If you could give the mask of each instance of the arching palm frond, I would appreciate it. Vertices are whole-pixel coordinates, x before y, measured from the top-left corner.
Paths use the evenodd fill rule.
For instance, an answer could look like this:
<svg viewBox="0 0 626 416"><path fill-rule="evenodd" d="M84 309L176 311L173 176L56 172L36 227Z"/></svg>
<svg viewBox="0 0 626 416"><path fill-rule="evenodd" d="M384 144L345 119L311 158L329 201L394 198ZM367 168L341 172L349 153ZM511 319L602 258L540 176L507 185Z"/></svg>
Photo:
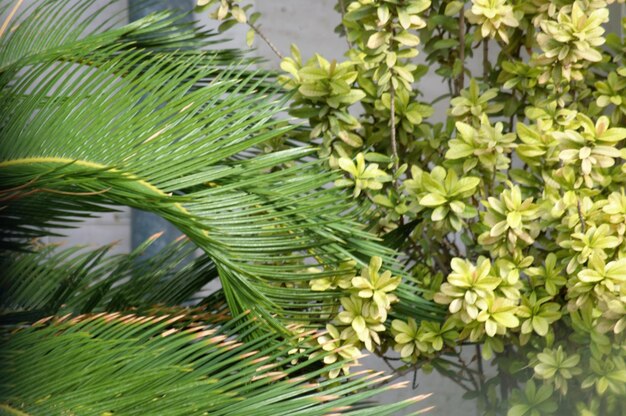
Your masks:
<svg viewBox="0 0 626 416"><path fill-rule="evenodd" d="M35 247L35 251L9 253L0 262L0 268L4 271L0 277L0 323L31 322L53 314L80 314L105 311L138 311L142 313L150 312L159 305L167 306L180 305L194 306L200 304L209 293L203 292L203 288L218 277L214 263L205 255L195 257L196 246L183 239L172 242L153 256L142 257L143 252L159 237L155 236L128 254L109 255L109 251L113 245L87 250L77 247L63 248L53 245ZM210 311L214 305L207 305Z"/></svg>
<svg viewBox="0 0 626 416"><path fill-rule="evenodd" d="M120 0L40 0L24 2L20 0L13 1L3 0L0 6L0 17L5 22L0 24L4 29L0 37L0 73L5 75L32 63L50 60L93 63L83 56L99 57L98 50L103 47L115 46L122 50L139 49L176 55L182 51L187 54L218 43L213 32L198 30L193 23L185 20L181 14L167 11L153 14L128 24L123 24L127 14ZM244 59L240 50L221 48L212 51L212 57L225 64ZM152 0L145 0L149 5ZM246 61L254 61L248 57Z"/></svg>
<svg viewBox="0 0 626 416"><path fill-rule="evenodd" d="M1 198L6 202L1 214L5 248L46 233L49 228L70 225L76 216L104 209L104 204L125 205L156 213L173 223L213 260L231 310L236 314L251 309L280 328L275 319L295 314L304 320L315 321L315 315L307 312L315 302L332 300L336 293L312 293L306 284L310 278L319 276L305 270L310 260L328 267L352 257L361 263L372 255L382 255L391 264L393 252L381 246L350 217L351 204L336 190L326 187L337 175L322 168L319 161L307 159L313 149L300 148L260 155L257 146L288 131L293 127L274 118L284 105L284 98L258 74L232 67L224 70L223 61L212 53L170 53L130 47L123 35L110 38L96 35L91 49L87 40L67 58L53 51L64 50L63 41L34 51L22 45L0 63L0 68L24 68L2 72L0 130ZM410 307L417 316L436 312L436 308L414 295ZM147 22L142 36L149 36L155 44L161 27L150 33L151 21ZM15 32L31 18L27 16Z"/></svg>
<svg viewBox="0 0 626 416"><path fill-rule="evenodd" d="M407 408L421 398L415 398L384 406L357 404L394 386L375 387L387 378L369 373L351 377L343 376L337 381L316 381L325 368L318 363L327 355L335 352L321 352L318 347L302 348L291 354L294 339L280 340L270 335L254 342L240 343L235 334L244 334L254 330L256 324L236 319L224 325L201 325L177 327L178 317L165 316L153 317L113 314L99 314L43 320L31 327L19 329L0 349L0 395L5 401L0 406L0 414L38 415L65 414L96 415L189 415L193 414L228 415L322 415L340 411L344 414L373 415L388 415L398 410ZM338 362L328 367L333 368L344 364ZM317 358L305 359L316 352Z"/></svg>
<svg viewBox="0 0 626 416"><path fill-rule="evenodd" d="M40 0L23 7L23 1L0 1L0 89L0 266L4 272L0 280L0 414L188 415L315 415L330 414L387 415L411 405L416 399L376 407L365 400L391 387L375 387L387 378L370 373L330 380L320 376L347 363L323 358L341 352L322 350L312 334L295 334L286 322L297 320L304 328L322 323L319 305L337 302L338 293L309 291L308 280L321 276L306 269L315 264L332 273L333 266L350 258L364 265L372 255L380 255L392 268L394 252L383 246L354 220L359 214L344 195L329 185L338 177L313 156L315 149L297 148L266 154L260 150L263 143L280 138L294 127L278 118L287 98L264 73L250 70L236 51L200 51L212 42L209 33L199 33L170 13L160 13L119 28L112 19L99 24L93 16L116 1ZM108 256L109 247L86 250L40 246L32 240L79 224L81 220L121 205L152 212L170 221L186 235L149 260L140 256L153 239L128 255ZM406 284L399 291L405 310L417 317L438 312ZM223 289L206 298L202 289L218 277ZM195 304L202 305L202 312L183 307ZM188 260L199 247L202 256Z"/></svg>

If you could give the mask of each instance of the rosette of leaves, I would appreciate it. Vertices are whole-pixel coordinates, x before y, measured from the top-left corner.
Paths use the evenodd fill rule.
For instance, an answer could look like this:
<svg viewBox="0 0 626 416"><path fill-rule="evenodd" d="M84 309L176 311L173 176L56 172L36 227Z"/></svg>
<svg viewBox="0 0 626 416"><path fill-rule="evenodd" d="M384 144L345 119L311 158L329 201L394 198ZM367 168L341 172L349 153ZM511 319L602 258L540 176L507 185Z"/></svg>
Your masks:
<svg viewBox="0 0 626 416"><path fill-rule="evenodd" d="M502 69L498 76L498 82L502 84L504 89L514 89L520 92L533 96L537 94L541 94L542 90L538 81L539 77L543 72L541 67L533 66L521 61L501 61Z"/></svg>
<svg viewBox="0 0 626 416"><path fill-rule="evenodd" d="M352 160L346 157L341 157L338 161L339 167L350 175L351 179L338 179L334 184L339 187L354 187L353 196L357 197L364 191L369 189L375 191L381 190L385 182L391 181L391 176L378 167L377 163L366 164L364 153L358 153L356 157L356 163Z"/></svg>
<svg viewBox="0 0 626 416"><path fill-rule="evenodd" d="M445 155L446 159L462 162L463 170L466 174L480 164L480 167L488 171L504 170L508 168L510 164L510 158L507 156L515 146L515 133L503 133L504 129L503 123L498 122L494 125L491 124L486 114L482 114L480 118L480 126L476 128L464 122L455 122L457 134L455 138L449 141L449 148Z"/></svg>
<svg viewBox="0 0 626 416"><path fill-rule="evenodd" d="M621 156L620 150L615 146L626 138L626 129L619 127L609 128L610 123L608 117L601 115L594 124L592 119L583 114L578 114L577 118L580 123L580 129L552 133L559 142L560 148L559 158L566 165L574 165L580 168L582 176L576 184L577 187L583 184L591 189L596 184L606 183L606 179L603 173L603 169L612 167Z"/></svg>
<svg viewBox="0 0 626 416"><path fill-rule="evenodd" d="M618 235L623 236L626 234L626 195L623 188L620 192L613 192L607 197L606 202L602 207L602 211L608 216L607 221L616 230Z"/></svg>
<svg viewBox="0 0 626 416"><path fill-rule="evenodd" d="M351 283L356 292L358 297L372 300L378 309L378 314L384 322L386 320L387 312L391 307L391 303L396 302L398 298L392 292L400 285L401 278L396 276L392 276L391 271L387 270L381 273L382 259L376 256L371 258L368 267L362 269L361 275L353 278Z"/></svg>
<svg viewBox="0 0 626 416"><path fill-rule="evenodd" d="M545 131L540 129L538 125L526 125L522 123L518 123L516 127L516 132L520 141L516 148L516 155L529 166L540 168L553 167L559 163L559 143L551 131Z"/></svg>
<svg viewBox="0 0 626 416"><path fill-rule="evenodd" d="M540 130L546 132L561 131L567 129L577 129L580 125L577 118L578 112L574 109L560 107L558 100L545 98L538 100L524 109L524 113L527 118L534 121Z"/></svg>
<svg viewBox="0 0 626 416"><path fill-rule="evenodd" d="M532 289L535 291L540 290L545 291L546 294L552 297L556 296L559 292L561 287L566 284L566 278L562 275L563 267L557 263L557 256L553 253L549 253L546 257L543 265L536 267L527 267L524 271L528 278Z"/></svg>
<svg viewBox="0 0 626 416"><path fill-rule="evenodd" d="M619 124L619 123L626 113L626 68L622 67L615 72L610 72L605 80L595 82L595 88L594 95L596 98L596 104L602 108L612 106L614 109L611 115L611 120L613 124Z"/></svg>
<svg viewBox="0 0 626 416"><path fill-rule="evenodd" d="M326 334L321 335L317 339L323 350L329 352L329 354L323 354L323 362L328 365L332 364L338 361L343 361L344 365L340 367L330 367L328 373L330 379L336 379L342 371L344 375L349 375L350 368L358 364L358 360L362 355L360 349L355 346L352 340L348 339L342 338L339 330L333 324L326 324ZM312 353L311 358L315 357L317 353Z"/></svg>
<svg viewBox="0 0 626 416"><path fill-rule="evenodd" d="M582 388L588 388L595 387L596 392L600 395L604 395L609 391L610 393L622 396L626 393L626 363L623 357L619 356L614 356L607 360L600 360L594 357L591 360L590 366L593 373L586 377L582 384Z"/></svg>
<svg viewBox="0 0 626 416"><path fill-rule="evenodd" d="M562 345L555 349L546 348L536 356L537 363L534 367L535 375L539 378L545 380L557 390L563 395L567 394L568 386L568 381L583 371L578 366L581 358L579 354L568 354L564 351Z"/></svg>
<svg viewBox="0 0 626 416"><path fill-rule="evenodd" d="M399 143L403 144L409 152L414 146L412 139L415 135L420 134L418 127L422 125L423 121L432 115L434 111L433 107L424 103L415 101L408 91L404 89L400 89L394 92L395 99L394 104L395 120L398 138ZM388 92L382 94L381 98L375 101L374 106L378 112L384 113L383 118L390 118L391 107L391 94ZM371 141L380 141L384 142L388 141L389 132L387 128L376 132L372 130L373 135L368 139ZM365 127L373 128L366 123Z"/></svg>
<svg viewBox="0 0 626 416"><path fill-rule="evenodd" d="M540 64L551 64L558 63L558 71L552 71L552 76L562 77L566 80L581 80L583 76L581 70L587 63L598 62L602 60L602 54L597 48L605 43L603 35L605 31L601 24L608 22L609 10L601 3L597 6L577 0L571 7L565 7L561 8L555 19L543 19L540 23L541 32L537 34L537 43L544 53L536 60ZM546 81L551 74L547 71L542 77L542 81Z"/></svg>
<svg viewBox="0 0 626 416"><path fill-rule="evenodd" d="M550 325L560 319L562 315L560 312L561 306L557 303L551 301L552 297L548 296L538 299L537 292L532 292L528 297L522 296L521 304L518 308L516 314L522 320L521 327L521 333L523 338L528 339L524 335L533 332L540 336L546 336L550 328Z"/></svg>
<svg viewBox="0 0 626 416"><path fill-rule="evenodd" d="M589 263L598 264L609 257L608 251L617 247L621 244L622 240L618 237L613 235L610 227L605 223L600 225L591 227L584 232L580 231L571 234L570 239L565 240L560 243L562 247L570 249L571 256L566 269L568 273L573 274L578 267Z"/></svg>
<svg viewBox="0 0 626 416"><path fill-rule="evenodd" d="M568 282L568 295L570 299L569 308L581 308L592 306L600 318L597 324L599 329L603 332L611 331L616 334L622 333L626 312L623 302L626 292L623 285L626 281L626 259L621 259L608 262L598 259L590 262L590 266L582 270Z"/></svg>
<svg viewBox="0 0 626 416"><path fill-rule="evenodd" d="M502 297L493 296L489 296L477 300L476 305L481 309L475 320L484 324L485 333L490 337L493 337L497 334L504 335L508 329L519 327L519 320L516 315L517 306L516 302Z"/></svg>
<svg viewBox="0 0 626 416"><path fill-rule="evenodd" d="M471 218L478 215L478 211L467 201L474 194L480 182L479 178L472 176L460 178L453 169L446 169L438 165L429 174L418 169L412 169L413 178L404 182L405 186L419 206L427 208L425 212L430 219L435 222L443 222L446 227L458 231L465 225L465 219Z"/></svg>
<svg viewBox="0 0 626 416"><path fill-rule="evenodd" d="M409 362L415 362L421 356L425 356L432 357L446 346L451 347L455 347L458 334L456 328L456 324L451 319L442 324L434 322L425 322L418 326L414 319L410 318L405 322L397 319L393 321L391 329L395 341L394 350L400 353L402 359Z"/></svg>
<svg viewBox="0 0 626 416"><path fill-rule="evenodd" d="M354 295L340 299L343 309L337 316L337 321L345 325L350 325L344 329L343 336L349 339L355 336L364 345L367 350L374 351L374 345L381 345L381 339L379 333L385 331L384 320L385 316L381 316L378 311L378 307L371 302Z"/></svg>
<svg viewBox="0 0 626 416"><path fill-rule="evenodd" d="M483 203L488 210L481 215L482 225L488 230L479 235L478 242L491 250L492 254L499 253L499 255L514 254L522 247L532 244L540 231L540 226L537 220L540 214L538 206L533 203L533 196L523 199L520 187L515 185L502 192L500 198L490 197Z"/></svg>
<svg viewBox="0 0 626 416"><path fill-rule="evenodd" d="M333 149L332 145L334 140L339 139L351 148L357 148L363 145L361 137L355 132L360 126L358 120L350 114L349 107L363 98L365 94L361 89L352 87L358 75L353 63L349 61L339 63L335 61L329 62L318 54L303 64L299 51L296 46L292 46L292 57L284 58L280 67L291 76L280 78L287 89L296 91L292 101L290 113L295 116L309 119L312 129L310 133L310 138L323 137L323 154L327 155L331 153Z"/></svg>
<svg viewBox="0 0 626 416"><path fill-rule="evenodd" d="M500 112L503 109L504 105L500 103L492 103L491 101L498 96L499 91L496 87L488 89L481 94L477 79L471 78L469 88L462 90L459 96L453 98L450 102L451 108L448 112L459 121L463 121L473 125L479 125L481 118L483 114L492 114Z"/></svg>
<svg viewBox="0 0 626 416"><path fill-rule="evenodd" d="M393 293L401 283L400 277L393 276L390 270L381 271L382 261L380 257L375 256L370 259L369 265L361 270L360 276L353 275L346 280L337 280L337 285L345 296L340 299L341 305L341 310L331 308L329 318L335 323L327 326L328 335L324 335L319 342L327 349L337 347L346 348L345 352L338 355L347 359L348 355L356 359L355 352L364 347L373 352L377 345L381 345L386 330L385 323L392 304L398 301L397 296ZM311 282L311 286L316 290L322 290L333 289L332 285L328 284L325 277ZM349 367L353 365L348 362L343 368L344 374L348 372ZM338 371L329 374L333 377L337 377ZM328 359L333 361L338 356L334 356Z"/></svg>
<svg viewBox="0 0 626 416"><path fill-rule="evenodd" d="M453 314L457 314L464 323L469 323L475 320L478 316L479 312L478 301L482 299L486 299L493 296L493 292L501 282L500 278L491 275L491 263L489 259L482 257L477 260L476 266L467 260L458 258L454 258L451 263L452 272L447 277L446 281L442 284L439 292L435 294L434 300L439 303L449 305L449 311Z"/></svg>
<svg viewBox="0 0 626 416"><path fill-rule="evenodd" d="M469 22L480 26L480 30L476 32L483 38L497 38L506 44L509 40L508 29L518 27L519 25L519 18L513 10L513 6L507 3L507 0L471 0L472 5L465 13Z"/></svg>
<svg viewBox="0 0 626 416"><path fill-rule="evenodd" d="M511 406L507 413L507 416L547 416L555 414L558 408L558 402L553 398L554 391L549 385L543 384L538 387L533 380L528 380L522 390L518 389L513 390L511 400Z"/></svg>

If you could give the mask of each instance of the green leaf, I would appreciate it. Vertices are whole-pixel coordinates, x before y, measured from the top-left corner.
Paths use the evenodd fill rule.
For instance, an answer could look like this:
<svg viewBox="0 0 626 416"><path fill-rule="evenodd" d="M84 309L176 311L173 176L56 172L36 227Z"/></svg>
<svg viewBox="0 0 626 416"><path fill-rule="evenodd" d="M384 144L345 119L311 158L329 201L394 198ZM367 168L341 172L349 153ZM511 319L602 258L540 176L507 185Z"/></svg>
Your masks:
<svg viewBox="0 0 626 416"><path fill-rule="evenodd" d="M457 47L459 43L457 39L440 39L435 42L432 46L433 51L434 50L447 49L456 48Z"/></svg>
<svg viewBox="0 0 626 416"><path fill-rule="evenodd" d="M383 245L392 249L399 249L408 238L420 221L421 220L417 219L410 222L400 225L400 226L384 235L383 240Z"/></svg>
<svg viewBox="0 0 626 416"><path fill-rule="evenodd" d="M371 49L376 49L385 44L386 43L389 36L390 35L385 32L380 31L382 32L374 32L368 39L367 43L367 47Z"/></svg>
<svg viewBox="0 0 626 416"><path fill-rule="evenodd" d="M252 47L255 37L255 32L253 29L249 29L246 33L246 43L248 47Z"/></svg>
<svg viewBox="0 0 626 416"><path fill-rule="evenodd" d="M413 47L418 46L420 42L419 37L413 34L406 31L403 31L398 34L394 36L394 41L395 40L405 46L409 47Z"/></svg>
<svg viewBox="0 0 626 416"><path fill-rule="evenodd" d="M458 159L465 158L469 156L473 155L474 151L473 147L457 140L450 140L450 149L446 152L445 157L447 159Z"/></svg>
<svg viewBox="0 0 626 416"><path fill-rule="evenodd" d="M480 183L480 179L475 177L466 177L461 179L460 179L454 189L455 193L462 194L473 191Z"/></svg>
<svg viewBox="0 0 626 416"><path fill-rule="evenodd" d="M462 8L463 8L464 4L462 1L453 1L447 4L444 12L445 16L453 16L457 15Z"/></svg>
<svg viewBox="0 0 626 416"><path fill-rule="evenodd" d="M419 200L419 204L424 206L431 207L435 207L446 203L447 199L443 196L439 194L431 193L423 197Z"/></svg>

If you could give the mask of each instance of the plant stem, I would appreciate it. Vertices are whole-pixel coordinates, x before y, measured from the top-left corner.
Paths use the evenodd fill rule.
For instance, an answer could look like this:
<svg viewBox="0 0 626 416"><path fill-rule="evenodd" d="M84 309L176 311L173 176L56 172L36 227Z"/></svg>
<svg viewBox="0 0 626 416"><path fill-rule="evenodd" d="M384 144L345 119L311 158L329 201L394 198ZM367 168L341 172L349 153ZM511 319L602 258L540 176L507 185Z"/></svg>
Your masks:
<svg viewBox="0 0 626 416"><path fill-rule="evenodd" d="M457 350L457 358L460 364L461 370L462 368L463 373L467 374L467 379L473 386L476 392L477 391L479 390L479 386L470 368L462 357L461 354L461 350Z"/></svg>
<svg viewBox="0 0 626 416"><path fill-rule="evenodd" d="M399 166L399 160L397 147L396 134L396 130L395 123L396 125L395 108L395 89L392 82L390 82L390 109L391 139L392 153L394 160L394 165L396 172Z"/></svg>
<svg viewBox="0 0 626 416"><path fill-rule="evenodd" d="M580 204L580 199L577 198L577 210L579 218L581 225L581 229L582 233L585 233L586 231L586 223L582 213L581 202Z"/></svg>
<svg viewBox="0 0 626 416"><path fill-rule="evenodd" d="M343 0L339 0L339 2L338 2L340 7L342 19L342 26L343 24L343 17L345 16L346 12L346 8ZM353 45L352 44L348 37L348 35L346 32L346 41L348 45L349 49L353 49Z"/></svg>
<svg viewBox="0 0 626 416"><path fill-rule="evenodd" d="M462 68L460 73L457 78L457 89L456 94L457 96L464 87L464 72L465 50L465 22L464 9L461 9L459 17L459 59L462 64Z"/></svg>
<svg viewBox="0 0 626 416"><path fill-rule="evenodd" d="M267 44L274 53L280 60L284 59L284 57L274 44L270 41L268 37L262 32L260 30L257 26L249 22L248 21L248 26Z"/></svg>
<svg viewBox="0 0 626 416"><path fill-rule="evenodd" d="M476 344L476 351L477 363L479 374L480 388L483 389L485 380L482 356L481 348L480 344Z"/></svg>
<svg viewBox="0 0 626 416"><path fill-rule="evenodd" d="M489 40L488 38L484 38L482 42L483 44L483 81L486 82L489 74L490 65L489 60Z"/></svg>

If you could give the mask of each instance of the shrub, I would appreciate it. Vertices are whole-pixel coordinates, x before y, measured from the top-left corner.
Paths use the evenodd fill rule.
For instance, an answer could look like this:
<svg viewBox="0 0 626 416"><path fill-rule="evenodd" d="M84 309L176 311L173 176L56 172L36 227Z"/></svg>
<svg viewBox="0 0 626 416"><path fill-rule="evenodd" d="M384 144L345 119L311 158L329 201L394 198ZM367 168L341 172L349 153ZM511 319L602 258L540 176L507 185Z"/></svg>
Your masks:
<svg viewBox="0 0 626 416"><path fill-rule="evenodd" d="M290 114L309 120L309 129L295 137L318 144L330 167L341 167L345 177L335 184L346 188L364 209L361 219L382 236L392 230L400 239L401 259L426 295L448 309L444 322L403 314L399 303L390 328L375 333L382 338L379 353L393 346L407 362L444 368L453 364L445 357L467 342L481 346L483 356L493 357L499 373L498 379L469 371L458 381L472 384L489 414L507 411L510 416L549 414L626 414L626 371L624 341L626 322L626 162L624 116L625 91L624 40L606 31L611 1L569 0L549 1L339 0L336 9L343 15L339 30L349 45L344 62L330 62L319 55L303 60L296 46L282 62L284 87L293 91ZM440 76L448 91L429 103L422 100L419 81L428 71ZM250 7L231 0L203 1L205 7L218 7L216 17L226 24ZM442 100L450 100L447 117L435 117L432 105ZM468 60L482 57L482 71L470 71ZM418 51L426 57L417 64ZM354 306L344 304L344 315Z"/></svg>

